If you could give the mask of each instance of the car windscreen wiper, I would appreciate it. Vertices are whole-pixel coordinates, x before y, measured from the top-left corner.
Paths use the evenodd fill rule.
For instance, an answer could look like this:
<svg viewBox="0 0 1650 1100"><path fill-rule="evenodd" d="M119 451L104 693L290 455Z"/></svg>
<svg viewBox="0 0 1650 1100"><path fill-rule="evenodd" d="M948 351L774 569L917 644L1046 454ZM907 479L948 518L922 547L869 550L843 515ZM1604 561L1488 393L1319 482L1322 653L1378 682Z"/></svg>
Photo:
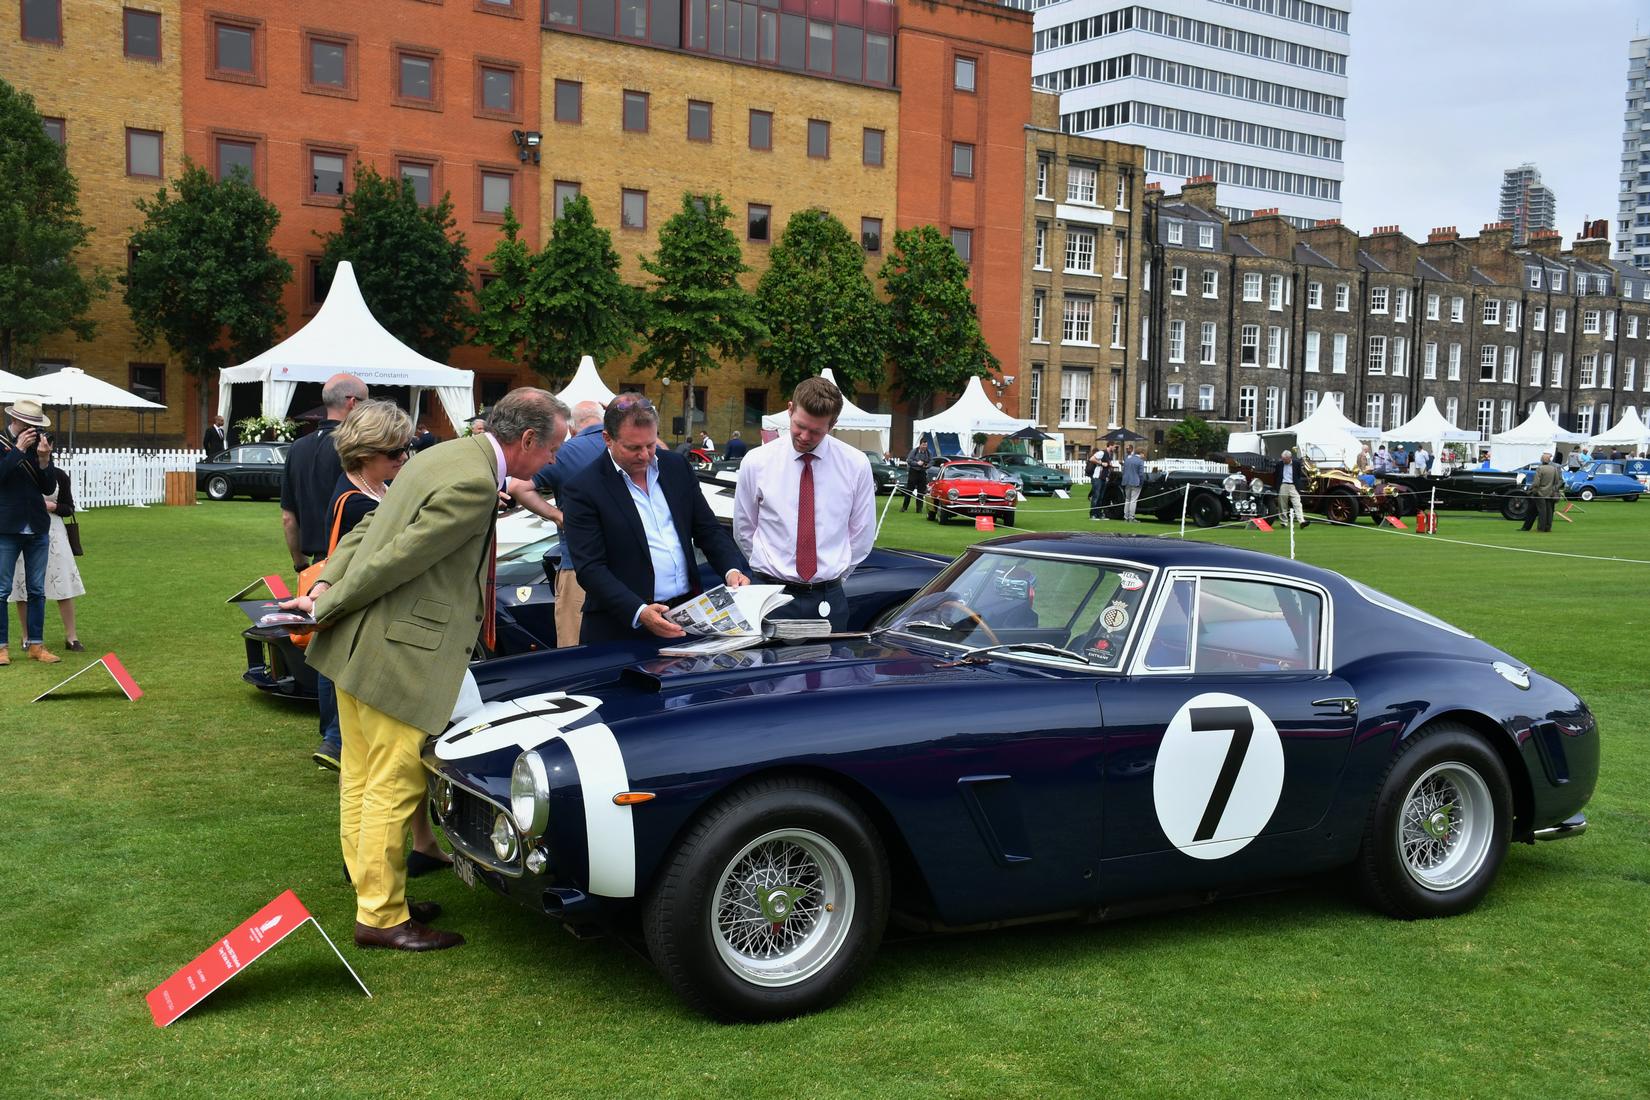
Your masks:
<svg viewBox="0 0 1650 1100"><path fill-rule="evenodd" d="M975 663L976 659L992 652L1018 650L1024 650L1049 653L1067 657L1085 664L1092 664L1091 660L1083 654L1048 643L1038 642L1023 642L1019 643L1002 643L970 649L957 657L951 664Z"/></svg>

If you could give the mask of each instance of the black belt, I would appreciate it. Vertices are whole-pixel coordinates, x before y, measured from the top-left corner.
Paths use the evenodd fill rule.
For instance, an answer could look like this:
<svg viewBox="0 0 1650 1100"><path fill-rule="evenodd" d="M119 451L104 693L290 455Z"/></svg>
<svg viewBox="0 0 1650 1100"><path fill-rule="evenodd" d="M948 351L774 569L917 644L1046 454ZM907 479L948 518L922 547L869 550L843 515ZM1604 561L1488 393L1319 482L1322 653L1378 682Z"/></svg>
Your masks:
<svg viewBox="0 0 1650 1100"><path fill-rule="evenodd" d="M753 571L754 578L766 583L779 584L790 590L801 592L811 592L820 591L840 586L841 580L837 579L807 583L790 581L774 575L759 571Z"/></svg>

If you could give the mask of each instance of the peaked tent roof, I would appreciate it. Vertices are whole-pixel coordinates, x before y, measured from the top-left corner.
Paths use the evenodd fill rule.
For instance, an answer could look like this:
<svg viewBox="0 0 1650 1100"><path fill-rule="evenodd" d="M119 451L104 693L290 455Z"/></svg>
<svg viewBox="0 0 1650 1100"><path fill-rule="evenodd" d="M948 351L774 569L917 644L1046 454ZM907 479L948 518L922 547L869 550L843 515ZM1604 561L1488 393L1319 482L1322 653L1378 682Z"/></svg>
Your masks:
<svg viewBox="0 0 1650 1100"><path fill-rule="evenodd" d="M1427 396L1416 414L1403 424L1381 433L1380 439L1410 442L1474 442L1479 440L1479 433L1457 428L1439 411L1432 396Z"/></svg>
<svg viewBox="0 0 1650 1100"><path fill-rule="evenodd" d="M834 430L867 430L887 432L891 427L892 417L888 414L875 414L864 411L844 397L844 405ZM763 416L761 425L764 430L779 431L788 430L789 423L788 411L781 411ZM830 368L823 368L820 376L834 385L838 385Z"/></svg>
<svg viewBox="0 0 1650 1100"><path fill-rule="evenodd" d="M1644 446L1650 442L1650 427L1646 426L1639 416L1636 408L1629 407L1628 411L1618 419L1614 426L1591 437L1589 442L1594 444Z"/></svg>
<svg viewBox="0 0 1650 1100"><path fill-rule="evenodd" d="M1380 436L1379 429L1365 427L1349 420L1335 401L1326 399L1318 403L1311 414L1282 431L1294 433L1302 443L1317 443L1321 441L1339 442L1338 436L1349 435L1358 440L1371 440Z"/></svg>
<svg viewBox="0 0 1650 1100"><path fill-rule="evenodd" d="M1537 401L1532 404L1525 420L1508 431L1490 435L1491 444L1508 445L1543 445L1558 442L1574 443L1587 441L1587 434L1563 430L1553 420L1544 403Z"/></svg>
<svg viewBox="0 0 1650 1100"><path fill-rule="evenodd" d="M1011 417L996 407L984 392L979 376L970 377L963 393L952 406L932 416L914 421L914 428L917 433L944 432L966 435L977 432L1007 435L1026 427L1035 426L1033 420Z"/></svg>
<svg viewBox="0 0 1650 1100"><path fill-rule="evenodd" d="M582 401L595 401L605 406L617 396L615 392L609 389L601 379L591 355L584 355L581 359L575 375L568 385L556 395L562 401L570 407Z"/></svg>
<svg viewBox="0 0 1650 1100"><path fill-rule="evenodd" d="M442 404L456 429L474 415L473 372L457 369L424 356L402 343L379 323L365 304L350 261L339 263L326 299L315 317L288 338L245 363L220 371L220 413L229 416L229 385L260 381L264 386L262 410L266 416L286 416L294 388L298 382L323 382L341 372L353 373L368 384L438 390Z"/></svg>

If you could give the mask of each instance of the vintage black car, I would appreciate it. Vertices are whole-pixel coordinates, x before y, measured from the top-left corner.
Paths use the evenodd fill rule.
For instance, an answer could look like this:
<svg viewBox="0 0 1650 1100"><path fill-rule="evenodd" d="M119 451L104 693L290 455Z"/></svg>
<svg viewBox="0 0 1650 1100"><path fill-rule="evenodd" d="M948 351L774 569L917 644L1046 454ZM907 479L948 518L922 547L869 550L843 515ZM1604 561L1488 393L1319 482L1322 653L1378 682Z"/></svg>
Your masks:
<svg viewBox="0 0 1650 1100"><path fill-rule="evenodd" d="M1389 489L1387 498L1393 515L1406 516L1429 510L1474 511L1499 511L1506 519L1522 521L1530 505L1517 473L1460 468L1447 474L1434 475L1428 474L1388 473L1380 475L1381 483Z"/></svg>
<svg viewBox="0 0 1650 1100"><path fill-rule="evenodd" d="M238 445L220 453L208 461L197 462L195 471L197 491L205 492L211 500L227 500L239 495L265 500L278 498L281 491L287 452L291 444L267 442Z"/></svg>

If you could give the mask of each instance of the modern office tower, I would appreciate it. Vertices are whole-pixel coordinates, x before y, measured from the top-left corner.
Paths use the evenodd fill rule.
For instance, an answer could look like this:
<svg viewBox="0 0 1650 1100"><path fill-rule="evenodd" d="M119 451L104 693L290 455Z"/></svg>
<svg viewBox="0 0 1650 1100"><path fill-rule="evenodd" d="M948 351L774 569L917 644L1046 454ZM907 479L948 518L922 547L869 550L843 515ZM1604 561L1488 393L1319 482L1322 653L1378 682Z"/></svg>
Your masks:
<svg viewBox="0 0 1650 1100"><path fill-rule="evenodd" d="M1500 195L1499 220L1510 223L1513 229L1515 245L1523 245L1533 231L1552 229L1555 225L1555 197L1551 190L1542 185L1539 169L1531 163L1525 163L1517 167L1505 170Z"/></svg>
<svg viewBox="0 0 1650 1100"><path fill-rule="evenodd" d="M1034 86L1061 94L1061 129L1145 147L1147 178L1176 191L1186 178L1214 176L1232 218L1274 208L1301 226L1340 217L1351 0L1165 0L1134 7L1109 0L1007 0L1011 5L1034 10Z"/></svg>
<svg viewBox="0 0 1650 1100"><path fill-rule="evenodd" d="M1650 111L1646 111L1645 96L1650 87L1650 36L1633 38L1629 45L1629 59L1620 182L1620 203L1617 221L1616 250L1619 259L1641 269L1650 268Z"/></svg>

